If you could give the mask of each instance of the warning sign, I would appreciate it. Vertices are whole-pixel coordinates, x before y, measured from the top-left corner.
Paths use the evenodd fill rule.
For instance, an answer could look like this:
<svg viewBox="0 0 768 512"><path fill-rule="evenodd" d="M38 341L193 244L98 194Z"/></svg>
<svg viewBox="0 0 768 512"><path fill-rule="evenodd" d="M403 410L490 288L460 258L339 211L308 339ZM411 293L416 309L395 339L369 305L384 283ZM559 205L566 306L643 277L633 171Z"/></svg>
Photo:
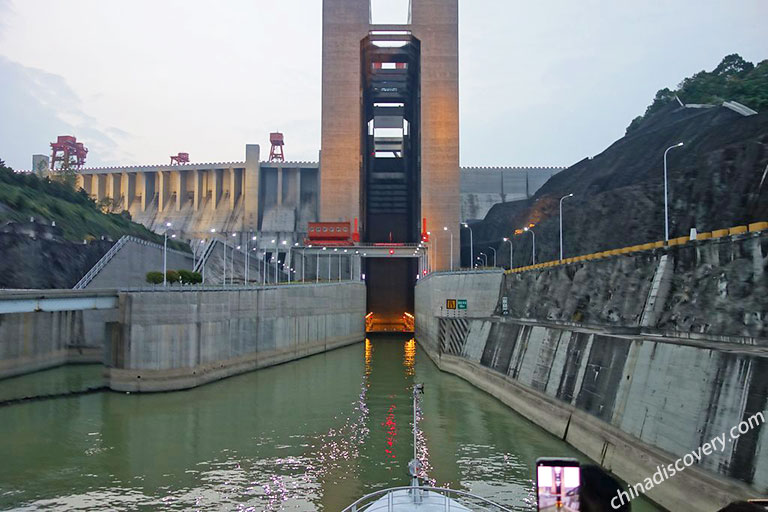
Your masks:
<svg viewBox="0 0 768 512"><path fill-rule="evenodd" d="M446 302L446 309L448 309L455 310L457 307L457 300L455 299L447 299Z"/></svg>

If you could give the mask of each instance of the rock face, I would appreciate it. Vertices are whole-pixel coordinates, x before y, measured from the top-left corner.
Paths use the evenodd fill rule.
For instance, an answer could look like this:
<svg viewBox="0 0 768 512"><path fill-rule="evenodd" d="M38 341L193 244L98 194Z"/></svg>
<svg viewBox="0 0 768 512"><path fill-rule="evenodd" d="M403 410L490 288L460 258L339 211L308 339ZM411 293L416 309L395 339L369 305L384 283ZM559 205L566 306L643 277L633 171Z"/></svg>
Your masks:
<svg viewBox="0 0 768 512"><path fill-rule="evenodd" d="M749 338L762 345L768 343L768 242L768 231L711 240L705 240L667 248L554 267L547 269L505 275L502 294L507 297L510 317L516 318L607 327L636 328L661 334L688 333L712 338L732 336ZM502 315L501 302L495 314Z"/></svg>
<svg viewBox="0 0 768 512"><path fill-rule="evenodd" d="M115 243L111 241L94 241L88 244L76 243L60 239L33 238L26 234L8 233L0 233L0 288L72 288L109 249Z"/></svg>
<svg viewBox="0 0 768 512"><path fill-rule="evenodd" d="M661 240L664 236L663 155L666 148L682 141L686 145L669 151L668 164L670 238L688 235L691 228L704 232L768 219L768 114L764 113L745 117L725 107L698 109L671 106L641 129L619 140L597 156L584 160L553 176L530 200L496 205L483 221L474 225L475 254L489 246L498 248L499 266L509 264L509 247L500 239L511 236L515 229L535 223L537 262L559 258L559 199L571 193L575 196L563 201L564 244L566 257ZM514 236L515 266L530 264L532 256L530 233Z"/></svg>

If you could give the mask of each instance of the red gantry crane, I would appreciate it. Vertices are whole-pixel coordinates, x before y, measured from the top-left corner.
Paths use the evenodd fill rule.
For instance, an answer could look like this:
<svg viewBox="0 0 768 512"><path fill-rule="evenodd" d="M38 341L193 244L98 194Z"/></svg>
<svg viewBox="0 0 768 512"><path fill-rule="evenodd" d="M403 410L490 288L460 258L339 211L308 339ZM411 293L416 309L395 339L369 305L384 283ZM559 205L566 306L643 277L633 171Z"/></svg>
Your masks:
<svg viewBox="0 0 768 512"><path fill-rule="evenodd" d="M270 137L271 147L269 159L270 162L277 161L283 162L285 161L283 149L284 143L284 137L282 133L278 132L271 132Z"/></svg>
<svg viewBox="0 0 768 512"><path fill-rule="evenodd" d="M77 142L76 137L65 135L57 137L57 141L50 143L52 153L50 162L51 170L59 170L63 168L81 168L85 163L86 157L88 150L81 142ZM59 162L59 166L55 167L57 162Z"/></svg>
<svg viewBox="0 0 768 512"><path fill-rule="evenodd" d="M171 161L171 165L177 164L176 165L187 163L189 163L189 153L184 152L180 152L176 155L174 155L170 156Z"/></svg>

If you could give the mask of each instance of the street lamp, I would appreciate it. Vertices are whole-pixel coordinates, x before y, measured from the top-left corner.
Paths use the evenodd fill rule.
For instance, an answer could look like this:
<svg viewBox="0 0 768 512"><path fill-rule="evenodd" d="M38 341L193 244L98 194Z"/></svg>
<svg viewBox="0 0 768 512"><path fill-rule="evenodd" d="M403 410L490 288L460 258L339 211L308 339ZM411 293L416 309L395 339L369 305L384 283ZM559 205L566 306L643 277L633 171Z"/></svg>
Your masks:
<svg viewBox="0 0 768 512"><path fill-rule="evenodd" d="M470 268L471 270L471 266L474 261L473 244L473 237L472 230L467 223L463 223L462 226L468 229L470 234Z"/></svg>
<svg viewBox="0 0 768 512"><path fill-rule="evenodd" d="M168 229L173 225L169 222L165 222L166 229L164 233L164 238L163 261L163 286L167 288L167 245Z"/></svg>
<svg viewBox="0 0 768 512"><path fill-rule="evenodd" d="M437 261L437 234L435 234L435 254L430 254L429 257L429 271L434 273L435 269L435 261ZM427 234L430 238L430 242L432 239L432 233L431 231L427 231Z"/></svg>
<svg viewBox="0 0 768 512"><path fill-rule="evenodd" d="M496 249L492 247L489 247L487 248L493 251L494 263L494 268L498 267L497 266L497 253Z"/></svg>
<svg viewBox="0 0 768 512"><path fill-rule="evenodd" d="M223 260L223 267L222 286L226 286L226 253L227 245L226 238L223 242L223 249L224 253ZM211 227L210 232L215 235L216 231L217 230ZM213 235L211 238L212 244L216 241Z"/></svg>
<svg viewBox="0 0 768 512"><path fill-rule="evenodd" d="M664 207L665 229L665 241L668 242L669 240L669 232L668 209L668 196L667 173L667 154L670 150L674 148L683 146L685 144L682 142L678 143L678 144L671 146L665 150L664 155Z"/></svg>
<svg viewBox="0 0 768 512"><path fill-rule="evenodd" d="M266 258L266 253L267 255L266 248L262 253L262 265L263 281L263 285L266 285L267 279L267 274L268 270Z"/></svg>
<svg viewBox="0 0 768 512"><path fill-rule="evenodd" d="M279 283L279 272L278 268L279 258L279 249L277 243L276 246L276 258L275 265L276 279L276 283ZM287 241L284 240L280 242L283 245L287 245Z"/></svg>
<svg viewBox="0 0 768 512"><path fill-rule="evenodd" d="M483 266L485 267L489 266L488 265L487 255L483 252L478 253L484 258L480 261L483 261ZM480 257L477 258L480 259Z"/></svg>
<svg viewBox="0 0 768 512"><path fill-rule="evenodd" d="M524 227L522 231L529 232L532 234L532 264L535 265L536 263L536 257L535 238L535 234L532 228L528 227Z"/></svg>
<svg viewBox="0 0 768 512"><path fill-rule="evenodd" d="M447 226L444 226L444 231L448 231L450 234L450 268L452 272L453 270L453 234L451 230L449 230Z"/></svg>
<svg viewBox="0 0 768 512"><path fill-rule="evenodd" d="M567 195L560 198L559 207L559 217L560 239L560 261L564 260L563 259L563 219L562 208L563 200L567 198L573 197L572 193Z"/></svg>
<svg viewBox="0 0 768 512"><path fill-rule="evenodd" d="M302 274L302 283L306 282L305 281L305 248L302 248L301 253Z"/></svg>
<svg viewBox="0 0 768 512"><path fill-rule="evenodd" d="M244 283L248 285L249 279L249 249L248 245L249 241L248 237L245 237L245 252L244 275ZM257 238L255 235L250 238L254 241L258 239Z"/></svg>
<svg viewBox="0 0 768 512"><path fill-rule="evenodd" d="M513 244L511 239L506 237L502 239L504 240L502 241L509 243L510 247L510 262L509 269L511 270L513 267Z"/></svg>
<svg viewBox="0 0 768 512"><path fill-rule="evenodd" d="M278 247L276 239L272 239L271 242L271 243L275 244L276 253L278 253ZM277 284L277 260L275 260L275 281Z"/></svg>
<svg viewBox="0 0 768 512"><path fill-rule="evenodd" d="M231 269L230 284L234 285L234 269L235 247L235 243L233 240L232 245ZM237 233L234 232L230 235L234 238L237 237ZM239 250L239 246L237 249Z"/></svg>

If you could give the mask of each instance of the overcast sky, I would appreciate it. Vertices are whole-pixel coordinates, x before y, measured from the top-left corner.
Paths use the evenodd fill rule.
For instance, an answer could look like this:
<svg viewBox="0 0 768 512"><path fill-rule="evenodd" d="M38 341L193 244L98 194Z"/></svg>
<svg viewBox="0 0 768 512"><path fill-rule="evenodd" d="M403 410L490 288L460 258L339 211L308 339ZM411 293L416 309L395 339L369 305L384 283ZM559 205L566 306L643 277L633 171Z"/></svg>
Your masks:
<svg viewBox="0 0 768 512"><path fill-rule="evenodd" d="M321 0L0 0L0 158L15 168L29 169L32 153L48 153L48 144L59 134L74 134L89 147L88 165L167 163L171 154L186 150L195 162L243 160L245 143L259 143L268 152L268 132L279 129L286 134L286 156L291 160L317 160L320 132ZM768 37L765 31L768 0L602 0L460 0L460 34L461 165L567 165L597 153L621 136L632 118L642 113L658 89L675 86L681 79L703 69L711 70L724 55L736 52L754 63L768 58Z"/></svg>

